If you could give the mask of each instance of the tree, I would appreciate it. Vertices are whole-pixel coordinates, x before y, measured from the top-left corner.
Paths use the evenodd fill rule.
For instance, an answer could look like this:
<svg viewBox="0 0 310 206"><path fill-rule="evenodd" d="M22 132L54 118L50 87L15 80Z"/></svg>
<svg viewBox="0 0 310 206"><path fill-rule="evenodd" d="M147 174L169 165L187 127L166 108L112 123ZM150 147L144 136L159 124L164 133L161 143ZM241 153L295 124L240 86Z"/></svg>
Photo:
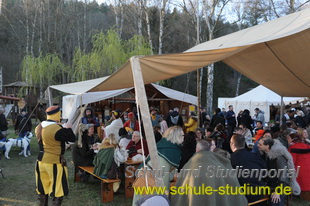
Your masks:
<svg viewBox="0 0 310 206"><path fill-rule="evenodd" d="M231 0L203 0L202 2L203 8L203 12L206 24L208 31L208 39L209 41L213 39L214 38L214 34L216 30L217 25L219 22L222 14L225 7L230 1ZM208 65L207 90L206 95L207 102L206 108L206 110L208 114L212 114L213 104L213 92L214 72L214 64Z"/></svg>

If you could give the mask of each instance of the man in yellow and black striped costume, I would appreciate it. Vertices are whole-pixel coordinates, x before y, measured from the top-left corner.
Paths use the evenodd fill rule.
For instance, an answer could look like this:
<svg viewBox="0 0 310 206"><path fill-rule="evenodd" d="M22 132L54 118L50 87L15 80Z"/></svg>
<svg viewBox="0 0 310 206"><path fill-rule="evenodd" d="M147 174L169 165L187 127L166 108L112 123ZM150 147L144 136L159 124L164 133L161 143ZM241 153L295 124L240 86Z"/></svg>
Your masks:
<svg viewBox="0 0 310 206"><path fill-rule="evenodd" d="M64 128L59 124L60 120L60 108L57 106L52 106L46 109L47 119L37 126L35 132L39 142L39 148L40 150L36 164L35 170L36 178L36 190L39 196L40 204L42 206L48 206L48 196L53 197L53 206L60 206L62 201L63 197L68 194L68 172L63 155L65 151L65 142L69 141L74 143L75 139L75 135L70 127Z"/></svg>

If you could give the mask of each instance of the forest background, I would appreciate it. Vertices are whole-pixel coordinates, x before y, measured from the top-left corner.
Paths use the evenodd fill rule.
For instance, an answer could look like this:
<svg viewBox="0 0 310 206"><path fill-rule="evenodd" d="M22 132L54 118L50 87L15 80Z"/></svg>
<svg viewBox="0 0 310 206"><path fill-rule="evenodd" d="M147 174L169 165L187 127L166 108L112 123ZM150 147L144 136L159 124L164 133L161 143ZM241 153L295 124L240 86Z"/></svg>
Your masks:
<svg viewBox="0 0 310 206"><path fill-rule="evenodd" d="M240 30L287 15L306 8L310 7L310 0L113 0L98 4L95 0L0 0L0 65L3 69L3 85L19 80L26 81L29 85L40 86L40 94L42 98L47 85L62 84L102 77L112 74L126 62L131 56L176 53L182 52L200 43ZM233 97L245 92L258 85L256 83L238 73L222 62L218 62L190 73L160 82L163 85L184 92L197 95L197 76L200 81L201 106L206 107L209 114L217 104L217 97Z"/></svg>

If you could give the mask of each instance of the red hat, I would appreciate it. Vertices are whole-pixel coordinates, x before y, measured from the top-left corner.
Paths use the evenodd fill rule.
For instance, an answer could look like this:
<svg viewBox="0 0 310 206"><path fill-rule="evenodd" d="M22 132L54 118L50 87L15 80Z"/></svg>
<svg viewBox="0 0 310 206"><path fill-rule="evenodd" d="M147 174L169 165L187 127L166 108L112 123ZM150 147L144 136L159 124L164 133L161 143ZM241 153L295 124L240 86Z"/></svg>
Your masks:
<svg viewBox="0 0 310 206"><path fill-rule="evenodd" d="M130 118L134 117L134 113L133 112L129 112L131 113L128 113L128 118Z"/></svg>

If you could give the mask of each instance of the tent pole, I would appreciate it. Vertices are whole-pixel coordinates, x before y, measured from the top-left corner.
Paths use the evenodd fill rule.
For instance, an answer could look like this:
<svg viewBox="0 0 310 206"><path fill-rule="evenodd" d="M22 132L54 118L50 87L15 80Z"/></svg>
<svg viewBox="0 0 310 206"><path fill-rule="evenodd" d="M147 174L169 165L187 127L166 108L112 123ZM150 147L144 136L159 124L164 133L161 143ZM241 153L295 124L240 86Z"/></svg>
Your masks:
<svg viewBox="0 0 310 206"><path fill-rule="evenodd" d="M140 65L139 57L135 56L130 58L130 60L133 76L135 90L135 94L136 102L139 107L141 112L141 116L142 120L148 147L150 156L152 163L153 168L157 171L161 168L159 162L158 153L157 149L151 121L150 116L149 110L149 106L147 100L144 83L143 77ZM162 177L156 177L155 175L155 180L157 188L158 187L162 187L164 186Z"/></svg>
<svg viewBox="0 0 310 206"><path fill-rule="evenodd" d="M48 94L49 102L49 106L52 106L52 95L50 87L48 87Z"/></svg>
<svg viewBox="0 0 310 206"><path fill-rule="evenodd" d="M280 125L281 127L283 123L282 120L284 113L284 107L283 96L281 96L281 101L280 114Z"/></svg>
<svg viewBox="0 0 310 206"><path fill-rule="evenodd" d="M198 68L197 71L197 101L198 99L197 106L197 107L198 123L197 121L198 125L199 128L200 126L201 117L200 112L200 104L201 106L200 101L201 101L200 98L201 94L200 93L201 90L200 85L200 72Z"/></svg>

